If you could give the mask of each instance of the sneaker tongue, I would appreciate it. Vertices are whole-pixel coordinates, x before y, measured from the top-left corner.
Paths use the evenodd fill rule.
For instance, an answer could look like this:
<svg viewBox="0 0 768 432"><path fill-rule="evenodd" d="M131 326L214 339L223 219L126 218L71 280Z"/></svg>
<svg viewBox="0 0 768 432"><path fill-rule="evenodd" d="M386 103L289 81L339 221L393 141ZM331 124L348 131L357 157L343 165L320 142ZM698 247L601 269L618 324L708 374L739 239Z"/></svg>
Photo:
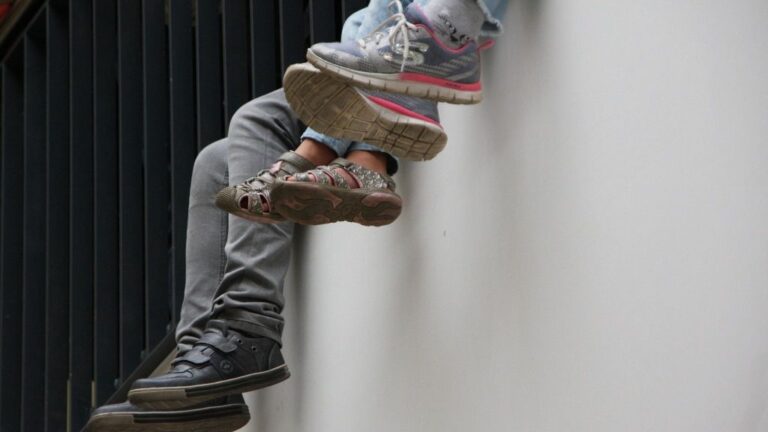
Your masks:
<svg viewBox="0 0 768 432"><path fill-rule="evenodd" d="M435 29L431 21L425 14L422 8L416 3L412 3L405 10L404 14L408 21L413 24L424 24L431 30Z"/></svg>

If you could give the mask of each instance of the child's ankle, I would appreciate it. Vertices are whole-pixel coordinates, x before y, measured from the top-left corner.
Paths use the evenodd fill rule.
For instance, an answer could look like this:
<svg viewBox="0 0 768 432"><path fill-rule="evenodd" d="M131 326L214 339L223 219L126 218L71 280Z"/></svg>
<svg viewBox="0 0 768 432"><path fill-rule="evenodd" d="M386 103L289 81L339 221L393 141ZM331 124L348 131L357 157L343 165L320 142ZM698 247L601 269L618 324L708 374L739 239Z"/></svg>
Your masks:
<svg viewBox="0 0 768 432"><path fill-rule="evenodd" d="M348 153L346 159L356 164L377 172L385 174L387 173L387 156L384 152L368 151L356 150Z"/></svg>
<svg viewBox="0 0 768 432"><path fill-rule="evenodd" d="M327 146L317 141L310 139L304 139L295 151L295 153L317 166L320 165L326 165L337 157L336 153Z"/></svg>

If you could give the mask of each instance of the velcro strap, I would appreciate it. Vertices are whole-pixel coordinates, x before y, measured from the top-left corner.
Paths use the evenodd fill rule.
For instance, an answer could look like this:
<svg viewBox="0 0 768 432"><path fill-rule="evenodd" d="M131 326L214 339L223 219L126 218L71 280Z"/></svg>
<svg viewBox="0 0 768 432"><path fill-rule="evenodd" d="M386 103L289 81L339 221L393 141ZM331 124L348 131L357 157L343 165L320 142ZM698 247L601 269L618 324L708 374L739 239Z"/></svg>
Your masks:
<svg viewBox="0 0 768 432"><path fill-rule="evenodd" d="M177 358L172 361L172 365L175 365L179 363L190 363L196 365L201 365L206 364L210 360L209 356L203 354L197 350L193 350L184 354L184 356Z"/></svg>
<svg viewBox="0 0 768 432"><path fill-rule="evenodd" d="M237 345L224 337L220 334L215 332L206 332L197 343L207 345L212 347L222 352L227 353L233 352L237 349Z"/></svg>
<svg viewBox="0 0 768 432"><path fill-rule="evenodd" d="M281 169L289 174L306 171L314 168L314 165L306 159L292 151L288 151L283 154L279 157L279 160L284 161L292 165L292 169L286 169L282 166Z"/></svg>

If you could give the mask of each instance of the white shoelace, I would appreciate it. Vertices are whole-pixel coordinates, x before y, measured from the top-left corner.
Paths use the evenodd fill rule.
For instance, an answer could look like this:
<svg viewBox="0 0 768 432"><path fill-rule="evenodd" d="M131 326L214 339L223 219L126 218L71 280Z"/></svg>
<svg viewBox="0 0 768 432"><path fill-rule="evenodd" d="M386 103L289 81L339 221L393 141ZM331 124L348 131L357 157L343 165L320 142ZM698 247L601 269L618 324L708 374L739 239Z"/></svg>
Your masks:
<svg viewBox="0 0 768 432"><path fill-rule="evenodd" d="M396 23L387 29L390 45L394 47L397 43L398 35L402 35L403 45L403 59L401 67L401 72L405 71L406 62L410 55L410 41L409 30L416 30L417 26L407 21L402 4L400 0L392 0L387 7L391 7L395 5L397 12L381 23L377 28L372 31L370 35L358 40L358 42L363 49L372 38L378 46L382 38L386 35L382 30L386 28L393 21Z"/></svg>

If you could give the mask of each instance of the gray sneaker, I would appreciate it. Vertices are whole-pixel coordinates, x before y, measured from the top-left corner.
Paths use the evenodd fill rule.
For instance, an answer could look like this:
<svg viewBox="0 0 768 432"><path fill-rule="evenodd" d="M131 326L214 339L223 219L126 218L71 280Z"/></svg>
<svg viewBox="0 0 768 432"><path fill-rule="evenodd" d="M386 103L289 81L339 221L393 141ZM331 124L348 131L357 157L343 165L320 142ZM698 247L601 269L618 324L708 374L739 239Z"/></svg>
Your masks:
<svg viewBox="0 0 768 432"><path fill-rule="evenodd" d="M270 193L275 181L279 177L305 171L314 168L314 164L294 152L290 151L283 154L271 168L263 170L253 177L240 184L224 188L216 195L215 202L219 208L237 216L259 223L276 223L286 221L283 217L272 209L270 202Z"/></svg>
<svg viewBox="0 0 768 432"><path fill-rule="evenodd" d="M439 122L438 106L435 102L414 97L371 90L362 90L323 73L309 63L289 66L284 79L284 86L288 102L305 124L322 133L338 138L372 144L395 156L411 160L430 160L444 149L448 138Z"/></svg>
<svg viewBox="0 0 768 432"><path fill-rule="evenodd" d="M364 88L399 93L444 102L462 104L476 104L482 100L481 69L479 47L474 39L455 49L449 47L437 37L432 24L417 4L411 4L403 14L400 2L394 2L400 11L392 16L370 35L360 40L338 43L319 43L311 47L307 54L307 60L319 69L337 78Z"/></svg>

